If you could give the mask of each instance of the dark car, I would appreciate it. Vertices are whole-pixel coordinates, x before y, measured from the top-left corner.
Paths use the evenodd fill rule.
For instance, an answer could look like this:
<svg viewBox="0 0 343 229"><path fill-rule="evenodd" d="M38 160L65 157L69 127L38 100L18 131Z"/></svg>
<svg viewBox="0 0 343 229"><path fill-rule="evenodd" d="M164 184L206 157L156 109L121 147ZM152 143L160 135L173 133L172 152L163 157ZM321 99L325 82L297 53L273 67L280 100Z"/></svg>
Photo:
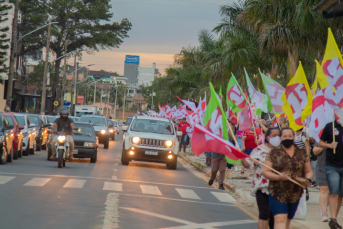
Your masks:
<svg viewBox="0 0 343 229"><path fill-rule="evenodd" d="M29 117L32 123L34 123L36 126L37 135L36 138L36 150L39 151L43 149L44 150L46 150L46 144L48 140L48 126L50 126L50 124L45 124L43 119L41 115L35 114L28 114Z"/></svg>
<svg viewBox="0 0 343 229"><path fill-rule="evenodd" d="M95 163L97 160L97 140L94 129L92 125L88 123L84 123L76 122L75 125L75 134L71 135L74 141L75 146L73 154L75 159L76 158L91 158L90 163Z"/></svg>
<svg viewBox="0 0 343 229"><path fill-rule="evenodd" d="M5 112L3 113L7 120L8 120L9 124L13 126L13 157L15 160L21 157L22 157L23 151L22 147L23 141L23 134L21 130L25 129L24 128L24 126L20 126L17 119L14 115L13 113Z"/></svg>
<svg viewBox="0 0 343 229"><path fill-rule="evenodd" d="M83 115L80 120L80 122L90 123L93 127L95 131L95 133L98 138L100 144L104 144L104 148L107 149L108 149L109 145L109 139L110 137L109 130L108 130L110 125L108 122L106 117L97 115Z"/></svg>
<svg viewBox="0 0 343 229"><path fill-rule="evenodd" d="M3 114L4 113L0 113L0 164L4 164L7 162L12 162L13 160L13 130L14 126L9 124L8 120L7 120Z"/></svg>

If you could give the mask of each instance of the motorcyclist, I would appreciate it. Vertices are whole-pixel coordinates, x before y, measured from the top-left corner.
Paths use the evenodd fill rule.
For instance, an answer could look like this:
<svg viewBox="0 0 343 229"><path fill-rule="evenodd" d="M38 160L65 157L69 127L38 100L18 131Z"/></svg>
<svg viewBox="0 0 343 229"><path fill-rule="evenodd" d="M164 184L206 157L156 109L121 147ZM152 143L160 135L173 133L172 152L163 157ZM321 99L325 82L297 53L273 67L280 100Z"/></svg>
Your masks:
<svg viewBox="0 0 343 229"><path fill-rule="evenodd" d="M75 133L74 129L75 127L73 120L70 118L68 118L69 112L70 111L66 108L62 108L59 113L60 113L60 118L55 119L54 123L52 125L52 130L54 130L57 126L57 132L62 132L62 131L66 133L66 139L69 143L69 159L73 159L74 142L72 137L70 135ZM58 141L57 136L58 138L57 134L52 141L52 155L50 158L52 161L55 157L56 153L55 143Z"/></svg>

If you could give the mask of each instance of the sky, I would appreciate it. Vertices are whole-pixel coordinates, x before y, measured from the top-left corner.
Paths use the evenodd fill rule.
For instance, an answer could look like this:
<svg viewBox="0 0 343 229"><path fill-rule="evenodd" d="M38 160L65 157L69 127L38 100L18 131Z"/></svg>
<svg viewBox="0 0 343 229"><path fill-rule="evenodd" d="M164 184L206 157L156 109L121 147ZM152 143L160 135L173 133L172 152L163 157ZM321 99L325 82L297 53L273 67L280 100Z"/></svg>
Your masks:
<svg viewBox="0 0 343 229"><path fill-rule="evenodd" d="M156 67L164 75L164 69L173 64L174 55L179 53L182 47L194 46L198 45L198 33L203 29L212 30L220 21L219 9L221 5L231 4L234 0L111 0L112 6L113 20L118 22L126 17L132 24L132 28L128 34L131 37L125 39L122 45L118 49L106 50L95 53L91 55L84 53L79 66L95 64L89 68L92 70L102 70L117 72L122 76L124 72L124 65L125 55L140 55L140 67L151 67L153 63L156 63Z"/></svg>

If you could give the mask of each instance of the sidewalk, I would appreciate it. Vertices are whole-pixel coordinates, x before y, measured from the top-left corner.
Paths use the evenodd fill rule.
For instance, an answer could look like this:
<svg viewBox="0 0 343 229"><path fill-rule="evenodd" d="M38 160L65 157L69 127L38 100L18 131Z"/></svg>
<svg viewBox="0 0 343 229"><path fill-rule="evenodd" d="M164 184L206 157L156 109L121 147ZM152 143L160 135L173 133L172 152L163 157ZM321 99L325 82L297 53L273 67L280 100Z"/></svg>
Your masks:
<svg viewBox="0 0 343 229"><path fill-rule="evenodd" d="M329 228L328 223L321 222L321 217L319 209L319 187L309 187L310 200L307 203L307 213L306 220L292 220L292 229L324 229ZM251 188L253 179L249 175L250 172L246 169L244 175L241 175L239 171L232 170L231 175L227 168L224 183L226 188L233 192L253 206L257 209L256 201L255 198L250 195ZM190 151L185 153L179 153L179 155L189 163L196 167L201 171L210 176L211 167L207 167L205 164L206 159L204 153L199 156L194 156ZM343 222L343 210L342 208L338 217L338 221L342 226Z"/></svg>

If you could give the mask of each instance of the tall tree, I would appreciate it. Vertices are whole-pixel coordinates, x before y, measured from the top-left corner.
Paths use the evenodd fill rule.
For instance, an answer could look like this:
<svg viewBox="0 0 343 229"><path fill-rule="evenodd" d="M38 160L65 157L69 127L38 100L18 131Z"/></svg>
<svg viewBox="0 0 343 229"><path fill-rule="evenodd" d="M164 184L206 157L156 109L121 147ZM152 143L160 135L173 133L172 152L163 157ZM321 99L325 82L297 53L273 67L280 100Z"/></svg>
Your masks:
<svg viewBox="0 0 343 229"><path fill-rule="evenodd" d="M9 28L10 27L6 27L0 26L0 74L3 73L7 73L8 71L9 70L5 67L5 63L7 59L6 57L7 55L7 51L9 47L9 45L8 43L10 39L8 38L6 32L8 32ZM2 23L8 20L7 16L8 14L8 10L12 7L6 4L2 4L6 1L2 0L0 2L0 25L2 25ZM2 79L0 77L0 83L3 83Z"/></svg>

